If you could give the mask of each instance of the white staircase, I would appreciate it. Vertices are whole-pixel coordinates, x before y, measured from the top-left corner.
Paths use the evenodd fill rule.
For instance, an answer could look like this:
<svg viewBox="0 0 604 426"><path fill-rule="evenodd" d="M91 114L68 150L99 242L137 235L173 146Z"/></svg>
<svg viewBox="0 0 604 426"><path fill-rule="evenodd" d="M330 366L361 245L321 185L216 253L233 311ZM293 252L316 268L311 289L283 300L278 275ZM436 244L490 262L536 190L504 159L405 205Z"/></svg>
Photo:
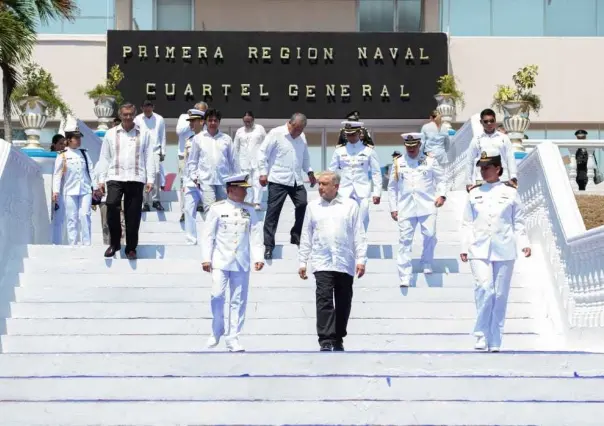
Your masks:
<svg viewBox="0 0 604 426"><path fill-rule="evenodd" d="M411 289L399 289L395 262L398 236L395 223L390 219L386 199L371 211L367 276L355 281L353 305L345 353L319 353L315 329L314 280L302 281L297 277L297 247L288 244L293 215L291 204L285 205L278 231L275 258L262 272L252 274L246 324L242 340L247 353L225 353L224 342L214 351L203 348L210 330L210 275L201 271L199 247L185 246L175 194L165 193L167 211L146 213L142 224L138 260L104 259L99 217L94 214L94 247L29 246L25 260L17 253L6 276L14 272L12 302L0 321L0 424L122 425L255 424L600 424L604 411L604 355L563 352L549 344L547 323L541 317L540 299L533 285L541 278L529 259L518 260L513 281L502 354L479 353L473 350L472 326L474 321L473 284L468 265L458 261L460 217L466 193L454 192L440 211L434 275L418 274ZM418 231L414 245L414 257L419 259L421 239ZM319 195L310 190L311 200Z"/></svg>

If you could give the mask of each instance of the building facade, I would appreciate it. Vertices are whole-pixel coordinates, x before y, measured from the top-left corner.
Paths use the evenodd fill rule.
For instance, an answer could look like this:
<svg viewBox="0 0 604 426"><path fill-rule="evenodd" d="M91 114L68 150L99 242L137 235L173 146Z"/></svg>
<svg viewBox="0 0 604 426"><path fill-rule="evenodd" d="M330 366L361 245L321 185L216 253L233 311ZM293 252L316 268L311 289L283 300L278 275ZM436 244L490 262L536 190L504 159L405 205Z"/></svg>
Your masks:
<svg viewBox="0 0 604 426"><path fill-rule="evenodd" d="M535 90L542 97L543 107L539 114L531 114L532 123L527 135L532 139L558 138L573 139L574 130L581 127L589 132L588 138L604 139L604 128L599 106L600 93L604 93L604 80L598 77L603 63L599 52L604 51L604 0L219 0L79 0L81 12L74 22L53 22L40 28L39 42L33 59L52 73L66 100L80 119L95 125L92 102L83 94L105 78L107 58L106 30L244 31L367 32L445 32L449 41L449 72L456 76L465 95L466 107L458 110L456 121L459 126L473 114L490 105L497 84L511 84L512 73L525 64L538 64L540 71ZM366 120L373 132L380 157L386 163L394 147L400 146L400 132L418 130L422 120ZM310 120L308 131L314 168L322 169L333 150L339 128L339 120ZM223 121L225 129L233 134L241 122L240 117L229 117ZM167 117L170 143L177 141L173 131L177 117ZM284 120L263 120L261 116L258 121L269 128ZM49 134L55 131L59 124L51 119L47 125Z"/></svg>

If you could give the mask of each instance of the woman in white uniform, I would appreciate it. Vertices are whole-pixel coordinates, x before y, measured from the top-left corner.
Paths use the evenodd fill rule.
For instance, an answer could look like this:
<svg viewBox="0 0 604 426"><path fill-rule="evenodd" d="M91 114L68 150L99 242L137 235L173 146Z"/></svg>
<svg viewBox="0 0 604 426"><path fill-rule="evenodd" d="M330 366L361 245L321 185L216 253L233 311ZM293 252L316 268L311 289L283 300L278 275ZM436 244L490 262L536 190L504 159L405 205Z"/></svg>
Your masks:
<svg viewBox="0 0 604 426"><path fill-rule="evenodd" d="M477 315L474 333L476 340L475 349L499 352L501 345L508 298L514 265L519 246L526 257L532 255L525 229L523 207L517 191L512 185L499 180L503 170L500 154L498 150L490 152L483 151L476 165L480 167L483 183L472 187L469 192L469 199L465 210L462 228L462 248L460 257L463 262L469 261L475 282L474 291Z"/></svg>
<svg viewBox="0 0 604 426"><path fill-rule="evenodd" d="M98 185L92 161L86 150L80 148L82 135L77 128L65 130L65 137L67 145L66 149L58 153L55 163L53 178L53 203L59 203L60 207L55 214L63 214L67 233L68 245L75 245L79 243L83 245L91 245L91 208L93 192L98 191Z"/></svg>

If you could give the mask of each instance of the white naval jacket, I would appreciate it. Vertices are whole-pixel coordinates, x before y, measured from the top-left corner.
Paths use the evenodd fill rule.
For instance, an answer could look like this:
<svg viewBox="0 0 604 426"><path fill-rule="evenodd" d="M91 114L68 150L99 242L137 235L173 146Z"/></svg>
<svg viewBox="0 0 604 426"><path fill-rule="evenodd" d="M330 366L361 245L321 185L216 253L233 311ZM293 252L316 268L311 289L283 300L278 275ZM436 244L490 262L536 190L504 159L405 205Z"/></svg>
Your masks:
<svg viewBox="0 0 604 426"><path fill-rule="evenodd" d="M310 159L308 151L307 142L303 132L298 138L293 139L290 134L286 124L271 130L265 138L259 150L258 156L259 168L259 172L261 176L268 175L268 181L274 183L290 186L300 186L304 184L304 177L302 171L307 174L312 171L310 164Z"/></svg>
<svg viewBox="0 0 604 426"><path fill-rule="evenodd" d="M388 186L389 203L391 212L397 212L399 220L436 214L435 200L441 196L446 196L446 183L444 177L444 172L435 157L429 157L422 153L415 158L411 158L406 153L394 160L391 170Z"/></svg>
<svg viewBox="0 0 604 426"><path fill-rule="evenodd" d="M339 193L348 198L353 192L360 198L367 198L371 196L380 197L381 193L382 178L378 155L374 149L359 141L355 143L349 142L345 145L337 147L333 154L331 162L328 169L341 175L341 182L339 188ZM371 186L371 182L369 178L369 173L371 173L373 184L373 192Z"/></svg>
<svg viewBox="0 0 604 426"><path fill-rule="evenodd" d="M470 190L468 202L464 214L462 229L462 253L467 253L469 259L480 259L494 261L502 261L513 260L517 258L517 250L529 247L529 242L525 230L523 206L516 189L509 186L499 181L493 184L485 183Z"/></svg>
<svg viewBox="0 0 604 426"><path fill-rule="evenodd" d="M176 127L176 133L178 137L178 156L185 156L185 147L187 140L194 135L193 129L192 131L188 120L189 116L188 114L181 114L178 119Z"/></svg>
<svg viewBox="0 0 604 426"><path fill-rule="evenodd" d="M235 154L240 170L248 171L258 168L258 155L259 149L266 136L266 130L261 124L254 124L252 129L249 130L244 126L238 129L235 135L234 140Z"/></svg>
<svg viewBox="0 0 604 426"><path fill-rule="evenodd" d="M512 145L509 137L505 134L496 131L492 134L487 134L483 132L482 134L474 137L471 142L468 153L468 163L466 173L466 184L473 185L477 180L481 180L479 168L476 165L477 160L479 159L482 151L487 151L495 149L500 151L502 166L504 170L504 175L508 180L517 178L517 168Z"/></svg>
<svg viewBox="0 0 604 426"><path fill-rule="evenodd" d="M263 258L262 223L258 221L254 207L246 203L238 203L228 199L212 204L208 212L202 231L201 239L202 243L202 263L211 262L213 268L228 271L246 272L250 270L250 263L264 262Z"/></svg>
<svg viewBox="0 0 604 426"><path fill-rule="evenodd" d="M110 181L132 181L151 184L155 182L155 165L154 154L149 133L136 127L127 132L123 128L121 124L108 130L104 137L98 167L98 180L100 184Z"/></svg>
<svg viewBox="0 0 604 426"><path fill-rule="evenodd" d="M53 177L53 191L62 195L73 196L83 195L92 193L92 188L97 189L98 185L94 168L92 161L85 149L75 149L67 148L63 151L59 152L55 161ZM86 160L88 161L88 167L89 171L87 171Z"/></svg>
<svg viewBox="0 0 604 426"><path fill-rule="evenodd" d="M359 216L359 209L357 203L349 198L339 195L329 203L321 198L308 203L305 215L298 255L301 267L306 267L309 260L313 271L332 271L346 273L354 277L357 264L366 264L367 258L367 241L362 220Z"/></svg>
<svg viewBox="0 0 604 426"><path fill-rule="evenodd" d="M208 185L224 185L225 178L237 172L238 168L235 160L234 151L234 146L231 137L219 131L213 136L205 130L194 136L190 153L186 165L188 175L191 180L197 179L201 183Z"/></svg>

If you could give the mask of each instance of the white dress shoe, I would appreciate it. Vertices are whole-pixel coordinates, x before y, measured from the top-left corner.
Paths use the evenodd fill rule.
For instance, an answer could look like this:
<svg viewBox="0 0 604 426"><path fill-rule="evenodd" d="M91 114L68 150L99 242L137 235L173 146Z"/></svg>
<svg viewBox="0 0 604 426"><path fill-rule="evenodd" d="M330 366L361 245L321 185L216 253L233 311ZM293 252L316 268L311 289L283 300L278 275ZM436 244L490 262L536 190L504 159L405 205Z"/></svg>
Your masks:
<svg viewBox="0 0 604 426"><path fill-rule="evenodd" d="M406 288L410 287L410 279L402 279L400 283L400 287L402 288Z"/></svg>
<svg viewBox="0 0 604 426"><path fill-rule="evenodd" d="M500 352L500 347L489 347L489 351L492 352Z"/></svg>
<svg viewBox="0 0 604 426"><path fill-rule="evenodd" d="M215 348L218 344L220 339L213 335L210 335L210 336L207 341L206 346L208 348Z"/></svg>
<svg viewBox="0 0 604 426"><path fill-rule="evenodd" d="M428 263L424 263L423 266L423 273L426 274L432 274L433 272L432 265Z"/></svg>
<svg viewBox="0 0 604 426"><path fill-rule="evenodd" d="M477 350L483 350L487 349L487 344L486 340L484 336L478 336L475 344L474 347Z"/></svg>
<svg viewBox="0 0 604 426"><path fill-rule="evenodd" d="M231 352L241 352L245 351L244 347L241 345L238 339L231 339L233 340L228 340L226 341L226 345L227 349Z"/></svg>

